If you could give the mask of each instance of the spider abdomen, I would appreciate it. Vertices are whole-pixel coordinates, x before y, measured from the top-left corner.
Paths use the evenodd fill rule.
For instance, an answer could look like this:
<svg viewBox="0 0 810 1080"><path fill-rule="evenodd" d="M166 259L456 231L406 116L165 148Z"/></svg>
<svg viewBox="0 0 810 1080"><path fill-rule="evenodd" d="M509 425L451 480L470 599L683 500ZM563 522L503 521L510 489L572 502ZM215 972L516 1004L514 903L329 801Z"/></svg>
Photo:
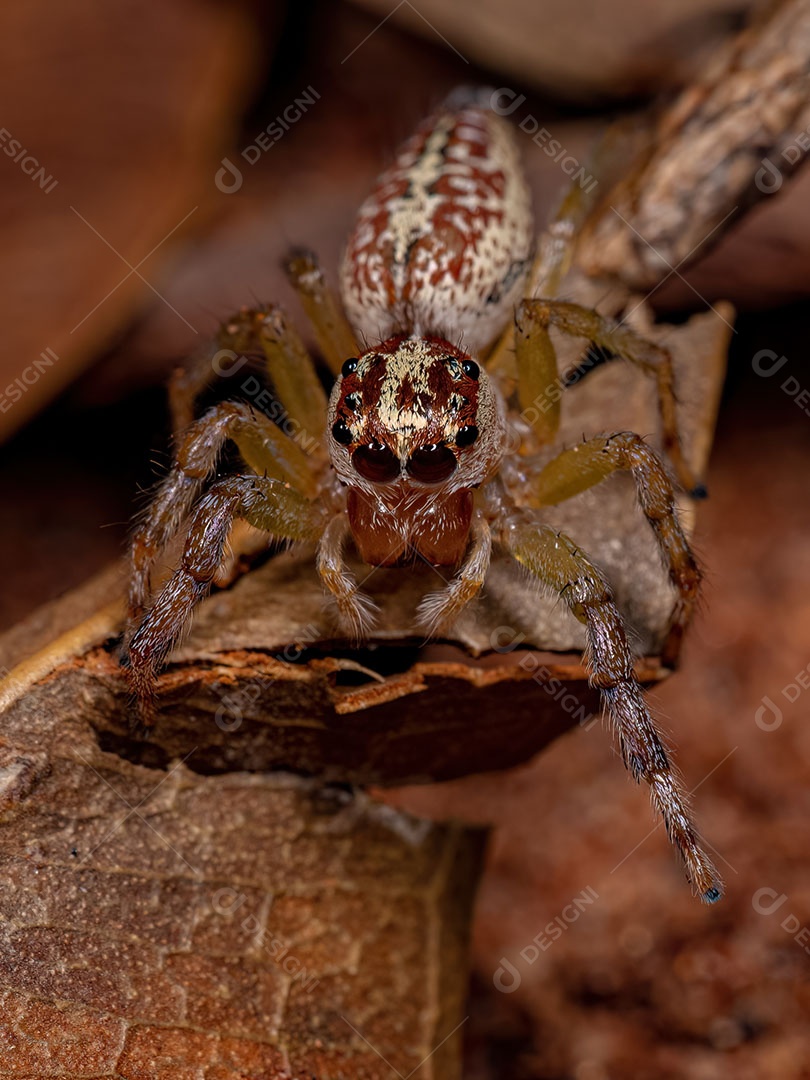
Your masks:
<svg viewBox="0 0 810 1080"><path fill-rule="evenodd" d="M345 308L357 332L372 341L398 333L461 337L467 350L483 349L502 328L520 294L533 250L533 226L530 199L513 133L505 121L479 104L456 108L444 107L427 119L401 148L393 164L382 174L360 210L341 265L341 284Z"/></svg>

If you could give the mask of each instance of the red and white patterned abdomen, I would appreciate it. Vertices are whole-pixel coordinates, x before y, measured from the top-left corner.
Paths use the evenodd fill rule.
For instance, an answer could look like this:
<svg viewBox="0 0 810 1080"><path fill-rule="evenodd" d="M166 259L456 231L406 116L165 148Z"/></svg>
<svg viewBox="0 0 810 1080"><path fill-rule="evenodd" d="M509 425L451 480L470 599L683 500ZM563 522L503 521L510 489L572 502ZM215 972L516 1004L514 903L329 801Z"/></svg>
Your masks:
<svg viewBox="0 0 810 1080"><path fill-rule="evenodd" d="M471 352L485 347L504 327L520 297L535 245L529 191L524 178L514 135L508 123L482 106L472 105L457 109L445 108L430 116L400 150L394 163L384 172L360 210L341 266L341 289L347 314L356 331L370 344L400 333L422 337L434 334L460 343Z"/></svg>

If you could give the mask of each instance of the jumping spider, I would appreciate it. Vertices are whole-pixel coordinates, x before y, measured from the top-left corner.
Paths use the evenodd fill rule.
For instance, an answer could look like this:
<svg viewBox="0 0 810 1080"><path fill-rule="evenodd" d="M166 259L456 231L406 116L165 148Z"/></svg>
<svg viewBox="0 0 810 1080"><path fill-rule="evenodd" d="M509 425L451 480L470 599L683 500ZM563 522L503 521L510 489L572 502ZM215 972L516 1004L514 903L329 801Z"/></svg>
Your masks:
<svg viewBox="0 0 810 1080"><path fill-rule="evenodd" d="M244 310L223 327L216 345L240 352L262 349L277 400L300 428L319 437L309 456L269 418L236 401L219 404L194 421L193 404L211 372L210 352L174 381L171 397L178 433L175 461L134 537L131 555L130 622L126 645L128 676L145 720L151 723L157 672L217 576L234 523L241 519L274 539L317 543L317 570L346 630L361 639L373 625L375 610L344 563L343 548L349 537L366 564L396 566L418 558L456 572L447 589L423 598L418 623L429 633L448 626L476 596L487 576L493 545L498 545L563 600L586 627L591 680L600 689L630 773L645 779L695 889L706 903L721 897L720 879L697 838L685 801L633 672L633 658L609 584L573 540L544 524L542 509L579 494L617 470L629 470L678 597L663 658L673 658L696 601L701 575L678 519L669 475L656 453L635 433L621 432L587 440L542 464L536 453L556 432L559 416L556 358L550 328L577 335L639 366L656 378L666 448L684 487L696 487L679 453L670 354L630 330L576 304L551 299L568 262L583 207L571 195L535 251L530 197L512 130L478 96L451 99L417 129L361 207L341 268L342 309L311 255L293 255L287 266L336 381L328 401L302 342L277 308ZM151 596L150 574L162 552L182 528L186 539L180 564L157 595ZM514 339L518 408L505 405L501 361ZM216 476L220 453L230 440L245 463L239 475Z"/></svg>

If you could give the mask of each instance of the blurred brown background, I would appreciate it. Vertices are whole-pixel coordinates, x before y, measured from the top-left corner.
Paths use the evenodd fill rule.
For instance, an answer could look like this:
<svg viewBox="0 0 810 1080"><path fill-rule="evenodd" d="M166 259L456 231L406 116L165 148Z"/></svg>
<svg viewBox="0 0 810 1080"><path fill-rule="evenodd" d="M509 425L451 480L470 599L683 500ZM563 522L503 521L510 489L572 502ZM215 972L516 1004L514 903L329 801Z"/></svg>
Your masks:
<svg viewBox="0 0 810 1080"><path fill-rule="evenodd" d="M138 489L150 486L168 458L163 382L170 369L241 303L278 299L300 316L277 264L292 243L315 247L332 273L355 208L376 172L417 119L458 82L485 82L527 94L526 108L580 157L610 117L682 84L743 17L745 4L673 0L650 7L635 0L449 3L260 5L132 0L112 5L13 5L0 15L3 34L0 293L4 347L0 353L0 556L4 570L0 620L4 629L122 553ZM519 772L400 793L399 802L428 814L453 814L498 824L477 911L468 1064L470 1078L795 1077L810 1075L809 886L803 863L808 831L807 667L810 660L810 513L807 496L810 432L805 328L810 272L809 179L801 174L747 217L686 278L705 302L729 298L741 309L697 544L708 573L705 608L687 645L682 672L655 694L729 887L727 899L712 911L694 904L641 792L628 783L601 729L573 733ZM565 181L554 163L526 138L526 157L541 219ZM520 953L588 888L599 897L530 963ZM305 95L312 104L286 113L289 129L251 164L240 154L268 124ZM660 313L699 309L703 300L675 278L653 298ZM788 359L777 377L759 376L752 359L764 348ZM520 971L520 987L507 995L492 983L504 957ZM242 182L220 172L224 158L239 164Z"/></svg>

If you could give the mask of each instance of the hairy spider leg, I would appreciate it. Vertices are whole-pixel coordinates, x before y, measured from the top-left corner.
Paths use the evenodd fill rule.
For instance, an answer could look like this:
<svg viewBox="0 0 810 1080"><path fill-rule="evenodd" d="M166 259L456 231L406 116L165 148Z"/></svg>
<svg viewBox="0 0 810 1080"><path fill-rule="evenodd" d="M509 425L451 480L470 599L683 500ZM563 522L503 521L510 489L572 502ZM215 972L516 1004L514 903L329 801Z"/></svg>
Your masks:
<svg viewBox="0 0 810 1080"><path fill-rule="evenodd" d="M257 319L257 336L267 361L267 371L276 394L286 413L276 420L298 440L317 447L325 453L323 439L327 416L327 397L316 371L312 360L298 333L280 308L271 305Z"/></svg>
<svg viewBox="0 0 810 1080"><path fill-rule="evenodd" d="M298 295L307 316L314 330L319 348L333 374L338 375L345 360L358 355L359 351L355 337L338 298L328 285L316 257L312 252L300 250L290 253L284 265L288 279Z"/></svg>
<svg viewBox="0 0 810 1080"><path fill-rule="evenodd" d="M419 604L417 617L419 625L431 636L452 624L462 611L479 593L485 581L491 560L492 546L491 528L481 511L477 510L473 514L470 533L470 542L464 559L456 575L444 589L427 595Z"/></svg>
<svg viewBox="0 0 810 1080"><path fill-rule="evenodd" d="M235 443L243 459L254 471L295 487L310 499L317 495L317 486L307 458L299 446L267 418L244 403L226 402L212 408L185 431L176 447L175 463L160 485L149 510L134 534L130 554L129 626L131 631L145 608L150 588L150 573L161 553L178 531L217 465L224 444L230 439Z"/></svg>
<svg viewBox="0 0 810 1080"><path fill-rule="evenodd" d="M696 497L706 494L684 459L678 432L672 358L669 350L642 337L629 327L578 304L553 300L524 300L522 307L532 312L529 333L534 325L544 332L541 345L537 351L543 353L545 365L551 366L546 337L552 327L574 337L582 337L628 361L656 379L664 450L674 466L678 480L686 490ZM547 385L547 396L557 396L556 361L553 344L549 340L554 369L554 377ZM541 422L539 434L547 435L547 423L544 418ZM538 407L535 412L543 412Z"/></svg>
<svg viewBox="0 0 810 1080"><path fill-rule="evenodd" d="M222 558L227 539L235 520L241 519L278 540L315 540L322 522L323 508L281 480L255 476L231 476L215 482L196 504L189 524L181 563L150 606L128 645L128 680L137 700L142 722L147 725L153 721L156 676L159 668L186 628L194 608L207 594Z"/></svg>
<svg viewBox="0 0 810 1080"><path fill-rule="evenodd" d="M212 340L183 361L183 365L174 369L168 381L167 390L169 413L173 441L177 441L185 430L193 423L197 415L195 408L197 400L211 382L218 366L222 369L222 356L223 348L217 340Z"/></svg>
<svg viewBox="0 0 810 1080"><path fill-rule="evenodd" d="M253 309L244 306L220 324L213 340L205 345L173 372L168 385L168 396L173 435L176 440L197 417L195 406L198 398L213 381L215 376L228 377L231 371L241 369L240 357L258 355L259 347L256 337L256 319L264 313L264 308Z"/></svg>
<svg viewBox="0 0 810 1080"><path fill-rule="evenodd" d="M515 358L517 370L517 395L521 416L528 424L541 445L552 442L558 431L560 422L562 393L560 388L556 353L545 321L538 315L536 301L523 300L516 309L514 323Z"/></svg>
<svg viewBox="0 0 810 1080"><path fill-rule="evenodd" d="M254 308L242 308L219 326L215 340L195 354L184 366L175 370L169 382L169 403L174 437L178 437L195 419L195 402L216 376L227 378L232 370L241 370L240 357L264 354L267 372L276 397L283 407L282 421L304 433L308 441L320 442L325 427L327 400L313 363L301 339L281 309L273 304Z"/></svg>
<svg viewBox="0 0 810 1080"><path fill-rule="evenodd" d="M527 463L523 485L518 491L518 499L533 507L556 505L598 484L617 471L629 471L633 477L640 506L655 535L665 568L678 595L670 622L670 628L662 650L662 662L668 666L675 667L685 632L697 604L702 576L678 517L672 485L659 457L638 435L630 431L591 439L563 451L546 464L533 470L531 462Z"/></svg>
<svg viewBox="0 0 810 1080"><path fill-rule="evenodd" d="M571 266L577 241L595 201L591 196L596 184L587 191L577 183L572 183L567 189L553 217L538 238L536 254L528 276L525 292L530 297L541 294L545 297L554 297L558 294L561 283ZM513 375L516 346L516 327L509 323L493 348L486 364L488 372L504 377Z"/></svg>
<svg viewBox="0 0 810 1080"><path fill-rule="evenodd" d="M683 858L689 880L704 902L713 903L722 896L722 882L710 859L702 847L688 811L686 797L679 780L672 770L660 737L633 671L633 660L620 614L615 605L609 585L583 552L566 536L524 515L505 520L501 535L503 544L521 564L566 602L573 613L587 628L587 645L585 658L591 674L591 683L599 688L626 766L636 782L642 778L649 784L653 802L662 817L669 836Z"/></svg>
<svg viewBox="0 0 810 1080"><path fill-rule="evenodd" d="M597 186L595 182L584 187L577 183L572 183L567 189L552 220L539 237L537 254L531 272L529 282L529 295L557 296L562 282L572 265L576 244L595 202L592 196Z"/></svg>

